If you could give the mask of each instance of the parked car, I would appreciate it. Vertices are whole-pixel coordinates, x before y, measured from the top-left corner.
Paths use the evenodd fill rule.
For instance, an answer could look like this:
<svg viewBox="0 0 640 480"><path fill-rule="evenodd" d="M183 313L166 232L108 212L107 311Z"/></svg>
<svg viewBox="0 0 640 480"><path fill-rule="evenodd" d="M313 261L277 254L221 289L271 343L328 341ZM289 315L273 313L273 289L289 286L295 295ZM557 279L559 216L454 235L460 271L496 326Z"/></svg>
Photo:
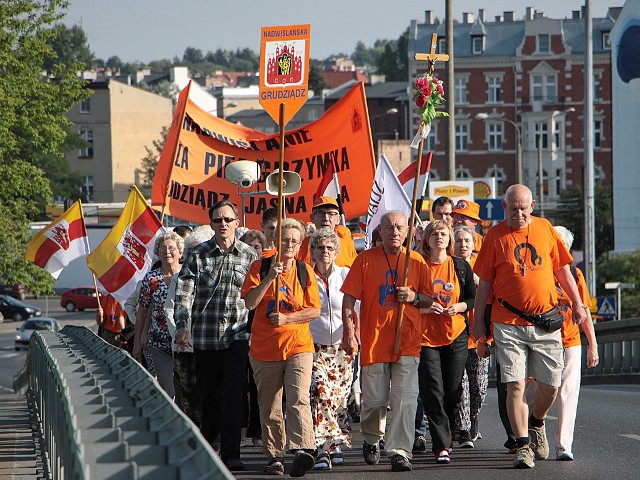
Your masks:
<svg viewBox="0 0 640 480"><path fill-rule="evenodd" d="M7 295L11 297L23 301L26 297L26 289L25 285L21 283L10 285L4 284L0 284L0 295Z"/></svg>
<svg viewBox="0 0 640 480"><path fill-rule="evenodd" d="M73 312L77 310L82 311L86 309L98 309L98 301L107 296L103 292L99 292L99 297L96 296L96 291L94 287L76 287L64 292L61 296L60 304L67 312Z"/></svg>
<svg viewBox="0 0 640 480"><path fill-rule="evenodd" d="M0 311L6 320L22 321L31 317L40 317L42 313L40 309L32 305L26 304L11 297L6 295L0 295Z"/></svg>
<svg viewBox="0 0 640 480"><path fill-rule="evenodd" d="M31 337L34 331L41 330L47 330L55 332L59 331L61 328L57 321L54 318L41 317L37 318L32 318L25 321L22 326L17 328L17 333L15 339L15 350L18 351L22 349L27 349Z"/></svg>

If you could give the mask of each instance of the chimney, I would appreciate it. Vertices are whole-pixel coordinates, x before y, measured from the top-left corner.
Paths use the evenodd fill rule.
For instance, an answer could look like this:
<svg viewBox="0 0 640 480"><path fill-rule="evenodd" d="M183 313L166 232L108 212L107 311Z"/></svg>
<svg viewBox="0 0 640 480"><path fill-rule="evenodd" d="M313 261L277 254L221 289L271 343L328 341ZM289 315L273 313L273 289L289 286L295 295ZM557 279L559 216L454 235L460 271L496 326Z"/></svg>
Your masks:
<svg viewBox="0 0 640 480"><path fill-rule="evenodd" d="M544 18L544 12L535 10L534 19L539 19Z"/></svg>
<svg viewBox="0 0 640 480"><path fill-rule="evenodd" d="M425 13L425 24L430 25L434 24L433 23L433 11L431 10L426 10Z"/></svg>
<svg viewBox="0 0 640 480"><path fill-rule="evenodd" d="M478 19L483 22L485 21L485 14L484 9L479 9L478 12Z"/></svg>
<svg viewBox="0 0 640 480"><path fill-rule="evenodd" d="M526 7L525 19L526 21L530 21L533 20L534 16L534 11L533 7Z"/></svg>
<svg viewBox="0 0 640 480"><path fill-rule="evenodd" d="M576 20L581 18L581 12L578 10L573 10L572 13L572 19Z"/></svg>
<svg viewBox="0 0 640 480"><path fill-rule="evenodd" d="M474 21L473 13L469 12L464 12L463 15L463 23L466 24L472 24Z"/></svg>
<svg viewBox="0 0 640 480"><path fill-rule="evenodd" d="M503 21L503 17L499 15L496 15L495 18L495 22L497 23L501 23Z"/></svg>
<svg viewBox="0 0 640 480"><path fill-rule="evenodd" d="M514 12L512 11L504 11L503 15L504 17L504 21L507 22L513 22L514 20Z"/></svg>

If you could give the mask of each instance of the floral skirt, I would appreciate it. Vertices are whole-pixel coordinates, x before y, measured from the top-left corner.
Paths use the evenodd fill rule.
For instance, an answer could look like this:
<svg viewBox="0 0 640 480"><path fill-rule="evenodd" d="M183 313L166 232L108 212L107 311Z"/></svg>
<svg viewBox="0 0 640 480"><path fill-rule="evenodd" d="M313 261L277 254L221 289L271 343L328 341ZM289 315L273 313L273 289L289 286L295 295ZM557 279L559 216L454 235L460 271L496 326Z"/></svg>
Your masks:
<svg viewBox="0 0 640 480"><path fill-rule="evenodd" d="M351 429L347 416L347 402L351 392L353 376L353 358L345 353L341 346L328 346L316 345L313 359L311 393L311 406L315 437L317 447L329 451L336 446L350 447Z"/></svg>

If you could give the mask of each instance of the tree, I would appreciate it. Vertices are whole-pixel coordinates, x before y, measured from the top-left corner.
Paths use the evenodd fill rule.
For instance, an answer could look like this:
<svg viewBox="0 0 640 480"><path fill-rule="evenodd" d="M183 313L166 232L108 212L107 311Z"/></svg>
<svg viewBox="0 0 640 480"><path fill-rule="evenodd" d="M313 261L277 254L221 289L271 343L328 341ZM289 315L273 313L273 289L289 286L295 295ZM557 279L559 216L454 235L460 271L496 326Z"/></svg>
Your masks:
<svg viewBox="0 0 640 480"><path fill-rule="evenodd" d="M408 81L408 62L407 58L408 52L408 37L409 33L407 28L397 40L386 43L384 50L377 63L379 72L385 75L387 81Z"/></svg>
<svg viewBox="0 0 640 480"><path fill-rule="evenodd" d="M153 141L152 148L145 146L146 156L142 158L141 162L142 166L143 182L143 187L149 189L152 187L153 181L160 156L164 147L169 131L169 127L165 126L161 131L161 138Z"/></svg>
<svg viewBox="0 0 640 480"><path fill-rule="evenodd" d="M123 65L123 61L117 56L110 56L106 62L106 67L116 70L119 70Z"/></svg>
<svg viewBox="0 0 640 480"><path fill-rule="evenodd" d="M61 10L66 3L62 0L17 0L3 3L0 19L0 129L0 246L4 254L0 256L0 276L7 282L23 281L34 293L49 293L54 282L49 274L25 260L24 256L30 236L29 222L39 216L44 202L50 201L52 193L50 183L42 169L33 164L33 159L42 156L64 159L64 147L71 126L65 116L71 107L91 95L83 86L85 82L76 75L82 66L72 58L63 63L52 46L60 31L53 26L62 16ZM51 77L42 75L46 63L50 62Z"/></svg>
<svg viewBox="0 0 640 480"><path fill-rule="evenodd" d="M65 25L60 23L55 25L51 31L52 36L49 43L55 55L44 60L44 66L48 73L52 73L54 66L61 64L70 65L81 65L85 69L93 66L95 58L89 47L86 35L82 28L77 25L70 28Z"/></svg>
<svg viewBox="0 0 640 480"><path fill-rule="evenodd" d="M635 252L616 255L606 254L600 257L597 264L597 274L598 286L597 291L598 295L610 295L611 291L605 290L604 286L606 282L638 283L640 276L640 250L636 250ZM640 317L640 291L637 287L636 289L623 289L621 293L622 299L622 318Z"/></svg>
<svg viewBox="0 0 640 480"><path fill-rule="evenodd" d="M323 90L329 87L322 74L319 68L314 65L310 65L309 71L308 88L313 91L316 96L320 96Z"/></svg>
<svg viewBox="0 0 640 480"><path fill-rule="evenodd" d="M186 47L183 57L183 61L188 64L195 63L199 63L204 61L204 56L201 50L193 47Z"/></svg>

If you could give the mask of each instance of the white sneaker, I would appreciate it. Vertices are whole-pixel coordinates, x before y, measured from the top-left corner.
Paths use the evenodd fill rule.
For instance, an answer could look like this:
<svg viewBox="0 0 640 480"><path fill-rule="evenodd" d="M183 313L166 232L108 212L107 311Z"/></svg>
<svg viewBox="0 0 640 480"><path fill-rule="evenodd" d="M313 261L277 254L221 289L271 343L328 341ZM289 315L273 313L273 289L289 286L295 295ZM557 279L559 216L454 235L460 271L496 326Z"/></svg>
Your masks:
<svg viewBox="0 0 640 480"><path fill-rule="evenodd" d="M559 448L557 452L556 460L561 461L570 461L574 460L573 453L562 448Z"/></svg>

